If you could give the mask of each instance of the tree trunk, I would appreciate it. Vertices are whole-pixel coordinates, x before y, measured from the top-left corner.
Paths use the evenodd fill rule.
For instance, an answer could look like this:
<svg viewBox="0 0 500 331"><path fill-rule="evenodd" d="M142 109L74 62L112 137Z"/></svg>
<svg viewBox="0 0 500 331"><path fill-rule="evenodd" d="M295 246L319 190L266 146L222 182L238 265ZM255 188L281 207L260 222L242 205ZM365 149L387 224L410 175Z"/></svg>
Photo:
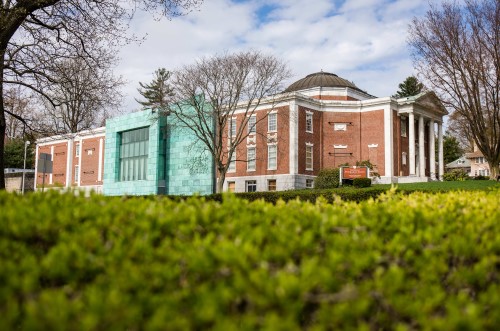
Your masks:
<svg viewBox="0 0 500 331"><path fill-rule="evenodd" d="M219 176L217 182L217 193L222 193L223 191L223 186L225 179L225 172L223 171L219 171Z"/></svg>
<svg viewBox="0 0 500 331"><path fill-rule="evenodd" d="M0 51L0 190L5 190L5 184L4 161L4 149L6 129L6 121L4 108L3 87L4 62L4 51Z"/></svg>
<svg viewBox="0 0 500 331"><path fill-rule="evenodd" d="M490 169L490 179L495 180L497 180L499 175L500 175L500 169L499 162L488 162Z"/></svg>

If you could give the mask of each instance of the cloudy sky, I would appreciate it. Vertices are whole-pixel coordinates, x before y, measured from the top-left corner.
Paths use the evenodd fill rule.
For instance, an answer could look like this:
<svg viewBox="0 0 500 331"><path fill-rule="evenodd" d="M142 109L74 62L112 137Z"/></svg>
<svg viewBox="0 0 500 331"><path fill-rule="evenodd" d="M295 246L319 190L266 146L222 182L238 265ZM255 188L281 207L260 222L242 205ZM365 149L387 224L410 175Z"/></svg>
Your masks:
<svg viewBox="0 0 500 331"><path fill-rule="evenodd" d="M389 96L396 92L398 84L414 72L406 42L408 25L413 17L423 15L428 5L428 0L206 0L197 10L186 16L171 19L154 20L150 14L139 14L133 19L130 31L139 36L147 36L143 44L131 44L123 48L120 53L121 63L116 71L128 81L123 91L125 98L123 106L126 113L140 108L133 98L141 98L137 91L140 82L150 82L154 71L161 67L172 70L194 62L200 57L229 51L258 50L280 57L287 62L293 74L289 84L309 74L321 70L334 73L353 82L360 88L375 96Z"/></svg>

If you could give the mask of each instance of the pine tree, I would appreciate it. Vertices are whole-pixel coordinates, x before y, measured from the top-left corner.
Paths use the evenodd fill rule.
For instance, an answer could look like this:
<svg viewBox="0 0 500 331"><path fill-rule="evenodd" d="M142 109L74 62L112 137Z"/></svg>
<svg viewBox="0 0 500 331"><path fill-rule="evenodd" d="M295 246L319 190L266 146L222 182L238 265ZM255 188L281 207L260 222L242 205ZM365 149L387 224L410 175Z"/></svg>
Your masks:
<svg viewBox="0 0 500 331"><path fill-rule="evenodd" d="M139 81L140 88L138 88L138 92L145 98L144 102L136 99L136 101L143 106L143 109L150 109L162 112L166 112L168 107L169 101L173 94L173 90L168 83L169 78L170 80L171 73L164 68L160 68L155 71L153 80L148 84L143 83Z"/></svg>
<svg viewBox="0 0 500 331"><path fill-rule="evenodd" d="M399 89L393 97L395 98L399 98L408 97L416 95L420 93L424 90L424 86L417 78L413 76L409 76L402 82L404 83L399 84Z"/></svg>

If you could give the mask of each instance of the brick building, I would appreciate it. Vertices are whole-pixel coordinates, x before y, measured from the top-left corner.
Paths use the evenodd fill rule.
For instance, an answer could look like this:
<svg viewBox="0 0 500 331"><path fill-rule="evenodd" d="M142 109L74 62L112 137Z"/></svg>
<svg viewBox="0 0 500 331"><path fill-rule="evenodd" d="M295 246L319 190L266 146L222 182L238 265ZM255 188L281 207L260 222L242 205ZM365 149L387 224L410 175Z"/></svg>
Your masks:
<svg viewBox="0 0 500 331"><path fill-rule="evenodd" d="M102 192L103 182L104 151L105 143L105 127L95 129L82 131L78 133L54 136L37 140L36 153L36 164L35 169L37 169L41 153L50 154L53 162L53 171L49 174L45 174L45 180L43 173L36 171L35 189L41 189L42 187L58 189L76 188L87 191L93 190L97 192Z"/></svg>
<svg viewBox="0 0 500 331"><path fill-rule="evenodd" d="M344 164L355 165L357 161L369 160L376 168L381 183L414 182L440 179L444 171L442 117L448 114L433 92L425 92L413 97L397 99L389 97L377 98L360 89L350 82L331 73L319 72L308 76L292 84L281 94L261 101L256 111L248 120L246 141L237 147L224 183L224 189L237 192L297 189L313 187L315 178L321 169L337 167ZM161 117L149 110L125 115L107 120L106 127L70 135L45 138L37 141L37 161L41 152L51 154L54 164L53 173L45 175L45 187L90 189L110 195L133 194L204 194L212 192L213 160L202 151L203 146L189 130L182 130L171 123L171 117ZM243 107L231 119L231 129L223 128L223 140L229 143L233 129L242 124L245 114ZM36 187L41 188L43 174L36 173ZM438 138L438 156L436 161L435 141L436 133Z"/></svg>
<svg viewBox="0 0 500 331"><path fill-rule="evenodd" d="M433 92L425 92L413 97L396 99L389 97L377 98L363 91L350 82L332 73L321 72L310 75L290 85L283 94L261 102L247 128L250 133L245 143L238 146L224 184L224 189L236 192L297 189L313 187L314 179L320 169L337 167L343 164L355 165L357 161L368 160L375 165L380 177L379 182L386 183L427 181L441 178L444 171L443 155L442 128L443 117L448 113ZM236 127L242 123L243 109L240 113L236 112L232 122ZM435 140L436 132L438 137L438 161L435 157ZM226 127L225 139L229 141L230 133Z"/></svg>

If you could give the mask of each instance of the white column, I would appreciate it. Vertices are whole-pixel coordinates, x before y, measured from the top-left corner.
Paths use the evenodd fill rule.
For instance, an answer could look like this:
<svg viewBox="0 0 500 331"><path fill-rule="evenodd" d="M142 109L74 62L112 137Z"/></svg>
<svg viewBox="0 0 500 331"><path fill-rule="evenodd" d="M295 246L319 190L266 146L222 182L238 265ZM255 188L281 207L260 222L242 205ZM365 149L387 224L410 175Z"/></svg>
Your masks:
<svg viewBox="0 0 500 331"><path fill-rule="evenodd" d="M289 156L290 157L289 162L289 170L291 175L298 174L298 163L299 151L298 153L299 148L298 144L299 138L298 140L299 135L298 131L299 125L298 120L299 116L298 111L298 105L294 102L290 102L289 123L290 133L289 147L290 151Z"/></svg>
<svg viewBox="0 0 500 331"><path fill-rule="evenodd" d="M443 180L442 179L444 172L444 163L443 142L443 135L442 122L438 122L438 174L439 180Z"/></svg>
<svg viewBox="0 0 500 331"><path fill-rule="evenodd" d="M84 148L83 149L83 144L84 140L82 139L83 140L79 140L79 149L78 168L78 178L77 185L79 188L81 183L82 165L82 160Z"/></svg>
<svg viewBox="0 0 500 331"><path fill-rule="evenodd" d="M415 132L414 113L410 111L409 116L409 168L410 166L409 172L410 176L414 176L416 174L415 171Z"/></svg>
<svg viewBox="0 0 500 331"><path fill-rule="evenodd" d="M436 177L435 171L436 173L435 164L435 137L434 124L434 120L432 119L430 120L429 133L429 149L430 169L430 177L433 181Z"/></svg>
<svg viewBox="0 0 500 331"><path fill-rule="evenodd" d="M420 115L418 121L418 129L419 151L419 176L421 177L425 177L425 154L424 131L425 133L424 119L422 115Z"/></svg>
<svg viewBox="0 0 500 331"><path fill-rule="evenodd" d="M104 152L103 147L103 138L100 138L99 143L98 169L98 179L97 179L99 182L102 181L102 170L103 152Z"/></svg>
<svg viewBox="0 0 500 331"><path fill-rule="evenodd" d="M72 178L73 170L72 172L73 166L73 150L74 138L70 138L67 143L67 155L66 176L66 187L71 187Z"/></svg>
<svg viewBox="0 0 500 331"><path fill-rule="evenodd" d="M53 147L52 145L50 150L52 163L55 164L53 163L54 161L54 145ZM53 168L52 171L49 175L49 184L53 184Z"/></svg>
<svg viewBox="0 0 500 331"><path fill-rule="evenodd" d="M393 171L393 162L394 164L393 153L393 112L389 105L384 110L384 154L385 166L384 173L384 177L389 177L392 183Z"/></svg>

